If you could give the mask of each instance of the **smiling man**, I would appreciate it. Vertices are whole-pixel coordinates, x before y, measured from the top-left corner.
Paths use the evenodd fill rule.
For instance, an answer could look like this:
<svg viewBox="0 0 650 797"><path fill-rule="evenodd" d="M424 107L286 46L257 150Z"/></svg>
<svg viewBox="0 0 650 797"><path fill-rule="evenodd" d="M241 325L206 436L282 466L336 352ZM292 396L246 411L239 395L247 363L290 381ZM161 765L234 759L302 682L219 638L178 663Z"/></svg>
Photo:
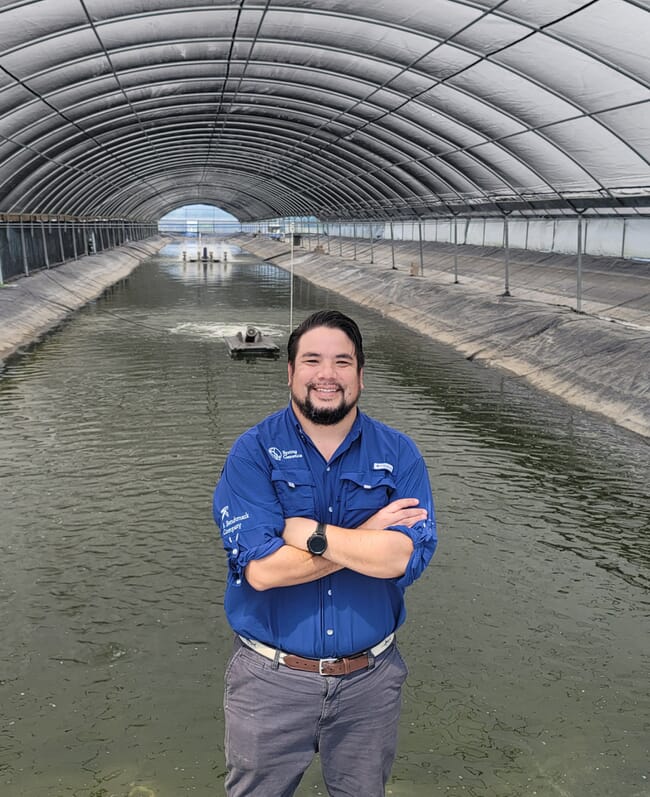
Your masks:
<svg viewBox="0 0 650 797"><path fill-rule="evenodd" d="M357 407L363 384L364 357L361 334L354 320L337 311L318 311L301 323L291 334L288 345L289 406L256 425L234 443L214 494L213 513L220 530L229 565L224 607L235 634L235 647L226 671L224 702L226 722L226 793L232 797L291 797L317 751L330 797L382 797L396 752L401 688L408 672L396 646L395 632L405 620L404 591L428 565L437 544L433 504L425 462L410 438L364 414Z"/></svg>

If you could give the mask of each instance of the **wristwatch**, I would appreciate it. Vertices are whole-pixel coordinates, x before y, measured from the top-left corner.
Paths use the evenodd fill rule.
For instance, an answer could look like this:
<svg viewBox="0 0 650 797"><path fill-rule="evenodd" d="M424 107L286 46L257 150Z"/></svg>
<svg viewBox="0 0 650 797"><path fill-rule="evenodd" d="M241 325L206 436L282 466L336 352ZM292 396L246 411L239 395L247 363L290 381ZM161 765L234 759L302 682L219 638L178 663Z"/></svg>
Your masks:
<svg viewBox="0 0 650 797"><path fill-rule="evenodd" d="M326 535L326 524L319 522L314 533L307 539L307 549L311 554L321 556L326 550L328 545Z"/></svg>

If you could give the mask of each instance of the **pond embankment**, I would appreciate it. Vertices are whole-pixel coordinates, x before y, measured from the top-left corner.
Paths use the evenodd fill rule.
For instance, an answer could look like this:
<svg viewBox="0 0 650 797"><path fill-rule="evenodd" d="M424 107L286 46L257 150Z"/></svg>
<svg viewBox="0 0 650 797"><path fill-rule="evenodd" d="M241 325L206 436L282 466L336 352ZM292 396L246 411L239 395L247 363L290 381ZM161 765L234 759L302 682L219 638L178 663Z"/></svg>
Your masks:
<svg viewBox="0 0 650 797"><path fill-rule="evenodd" d="M467 275L457 284L450 282L448 273L427 267L424 275L411 275L415 252L409 252L410 266L391 267L389 247L378 244L371 264L325 253L320 246L314 251L294 250L293 271L298 276L373 309L433 339L450 345L469 359L508 371L576 406L597 413L642 436L650 437L650 338L642 282L632 282L627 295L621 295L622 278L618 274L594 271L590 276L593 292L600 291L598 308L608 303L625 308L628 315L615 320L570 309L565 295L553 295L546 268L527 268L525 289L523 285L514 296L499 295L492 283ZM107 288L128 276L140 263L163 248L171 239L160 236L76 260L0 287L0 360L6 359L62 322L69 314L102 294ZM289 271L292 260L286 243L257 236L236 236L232 241L255 255ZM621 320L632 317L640 323Z"/></svg>
<svg viewBox="0 0 650 797"><path fill-rule="evenodd" d="M19 351L59 324L74 311L98 297L108 288L126 277L144 260L158 252L170 239L161 235L146 240L124 244L111 250L70 261L51 269L45 269L27 277L3 285L0 289L0 361Z"/></svg>
<svg viewBox="0 0 650 797"><path fill-rule="evenodd" d="M642 326L577 312L562 303L553 304L545 282L545 302L519 297L531 295L535 287L530 278L525 290L515 297L486 291L480 282L469 281L459 284L440 281L440 272L431 271L429 276L414 276L405 268L393 268L378 256L371 265L326 254L321 247L315 251L293 250L293 274L359 303L372 308L420 333L452 346L466 357L520 376L536 387L560 397L573 405L595 412L640 435L650 438L650 330ZM238 244L248 251L285 269L290 269L291 257L286 243L251 236L236 239ZM608 275L614 287L617 275ZM602 290L607 294L608 286L603 281Z"/></svg>

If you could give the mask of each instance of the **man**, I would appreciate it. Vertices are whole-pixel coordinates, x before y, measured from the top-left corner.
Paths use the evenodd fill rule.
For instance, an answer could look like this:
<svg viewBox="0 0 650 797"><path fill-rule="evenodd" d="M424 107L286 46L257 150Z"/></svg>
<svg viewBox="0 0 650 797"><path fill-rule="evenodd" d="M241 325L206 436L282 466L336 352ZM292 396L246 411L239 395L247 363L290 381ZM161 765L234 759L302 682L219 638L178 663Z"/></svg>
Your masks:
<svg viewBox="0 0 650 797"><path fill-rule="evenodd" d="M237 439L229 455L214 494L213 515L219 525L229 564L224 610L237 636L225 679L227 794L231 797L291 797L317 751L330 797L382 797L396 752L401 687L408 673L395 644L394 633L405 619L404 591L424 570L437 547L433 503L425 463L411 439L358 411L357 405L363 385L364 354L358 324L338 311L316 311L292 332L288 344L289 406L262 421Z"/></svg>

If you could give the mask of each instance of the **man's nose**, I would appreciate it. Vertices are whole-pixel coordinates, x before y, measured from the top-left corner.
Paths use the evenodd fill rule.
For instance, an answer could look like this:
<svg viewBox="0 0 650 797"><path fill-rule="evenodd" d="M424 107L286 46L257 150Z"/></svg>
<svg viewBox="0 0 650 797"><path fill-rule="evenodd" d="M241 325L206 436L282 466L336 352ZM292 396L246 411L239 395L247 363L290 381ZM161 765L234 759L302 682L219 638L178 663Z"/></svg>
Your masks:
<svg viewBox="0 0 650 797"><path fill-rule="evenodd" d="M335 361L331 360L322 360L320 364L319 373L320 376L326 378L333 378L336 373L336 365Z"/></svg>

